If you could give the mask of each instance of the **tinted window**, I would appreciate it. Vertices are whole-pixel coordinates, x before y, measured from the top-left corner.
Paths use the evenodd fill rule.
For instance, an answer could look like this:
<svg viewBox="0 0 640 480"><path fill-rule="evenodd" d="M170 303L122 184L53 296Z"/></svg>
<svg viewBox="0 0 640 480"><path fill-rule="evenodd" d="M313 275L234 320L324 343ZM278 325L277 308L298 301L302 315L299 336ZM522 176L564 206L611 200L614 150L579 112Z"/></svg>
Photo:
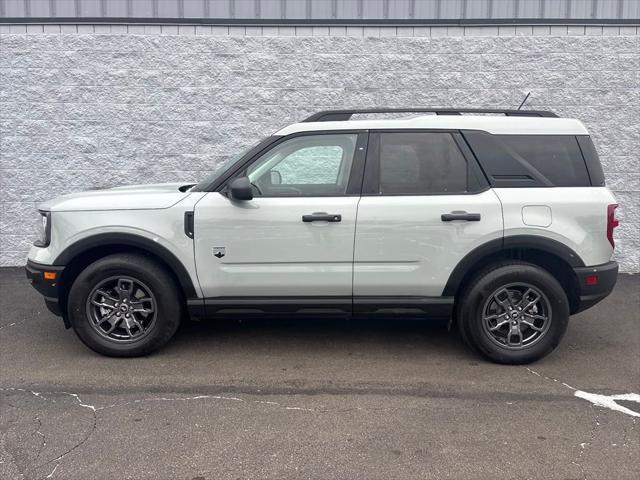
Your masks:
<svg viewBox="0 0 640 480"><path fill-rule="evenodd" d="M247 169L246 174L250 179L255 188L254 195L259 196L337 196L345 194L347 187L355 150L357 134L338 134L314 135L295 137L278 144L257 160Z"/></svg>
<svg viewBox="0 0 640 480"><path fill-rule="evenodd" d="M576 136L581 150L586 163L592 186L605 186L605 180L603 170L597 153L593 143L589 136Z"/></svg>
<svg viewBox="0 0 640 480"><path fill-rule="evenodd" d="M512 156L514 152L527 162L531 166L550 181L555 186L563 187L574 186L587 186L591 184L581 150L575 137L566 135L500 135L498 136Z"/></svg>
<svg viewBox="0 0 640 480"><path fill-rule="evenodd" d="M544 180L534 171L532 167L519 156L508 153L510 149L494 135L482 131L466 130L463 134L490 183L494 187L528 187L551 186L550 182Z"/></svg>
<svg viewBox="0 0 640 480"><path fill-rule="evenodd" d="M465 159L456 144L451 134L447 133L410 132L405 133L379 133L379 161L380 171L379 194L414 194L453 193L467 191L468 166Z"/></svg>

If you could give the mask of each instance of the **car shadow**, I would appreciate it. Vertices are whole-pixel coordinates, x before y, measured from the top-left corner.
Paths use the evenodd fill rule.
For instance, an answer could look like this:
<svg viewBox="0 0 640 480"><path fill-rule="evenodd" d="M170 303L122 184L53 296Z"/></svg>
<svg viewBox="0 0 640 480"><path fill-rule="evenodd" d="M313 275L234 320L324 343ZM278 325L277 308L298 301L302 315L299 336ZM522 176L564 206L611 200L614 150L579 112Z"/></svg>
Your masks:
<svg viewBox="0 0 640 480"><path fill-rule="evenodd" d="M267 347L272 351L300 351L317 352L326 351L329 345L333 351L340 350L345 351L356 348L368 351L381 349L388 353L395 350L400 351L414 350L446 352L457 355L467 351L455 327L449 332L448 321L425 319L372 318L345 319L327 318L287 318L265 317L266 318L218 319L183 322L178 332L170 344L174 349L195 349L224 345L228 349L263 348Z"/></svg>

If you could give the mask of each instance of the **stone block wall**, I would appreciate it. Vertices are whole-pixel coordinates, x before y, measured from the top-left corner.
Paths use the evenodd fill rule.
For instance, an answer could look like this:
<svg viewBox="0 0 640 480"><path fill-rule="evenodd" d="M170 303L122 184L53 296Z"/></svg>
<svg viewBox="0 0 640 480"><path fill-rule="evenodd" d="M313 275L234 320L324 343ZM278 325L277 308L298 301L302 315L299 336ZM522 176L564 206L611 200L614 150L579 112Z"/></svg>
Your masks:
<svg viewBox="0 0 640 480"><path fill-rule="evenodd" d="M621 27L615 31L549 27L538 30L472 28L447 31L394 28L323 30L308 27L268 30L255 27L207 28L119 26L45 26L0 29L0 265L23 265L32 240L38 202L68 192L136 183L198 181L215 165L267 135L318 110L345 107L406 106L516 108L529 91L528 108L548 109L583 121L591 133L602 160L608 184L620 202L621 227L617 231L617 257L626 272L640 272L640 152L640 45L637 27Z"/></svg>

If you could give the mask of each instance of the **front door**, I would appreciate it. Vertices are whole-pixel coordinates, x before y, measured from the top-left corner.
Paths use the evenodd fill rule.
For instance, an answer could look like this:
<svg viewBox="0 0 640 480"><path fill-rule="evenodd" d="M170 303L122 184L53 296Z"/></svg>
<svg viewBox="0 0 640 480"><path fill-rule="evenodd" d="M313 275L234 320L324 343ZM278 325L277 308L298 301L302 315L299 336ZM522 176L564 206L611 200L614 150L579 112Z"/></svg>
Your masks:
<svg viewBox="0 0 640 480"><path fill-rule="evenodd" d="M248 176L253 186L254 199L246 201L231 200L223 188L208 194L196 205L194 213L195 253L198 277L205 297L209 299L207 305L244 304L247 311L261 311L265 304L276 305L271 311L281 311L277 305L299 304L297 312L336 305L337 310L350 311L351 305L355 226L366 140L365 133L298 134L285 138L233 176Z"/></svg>

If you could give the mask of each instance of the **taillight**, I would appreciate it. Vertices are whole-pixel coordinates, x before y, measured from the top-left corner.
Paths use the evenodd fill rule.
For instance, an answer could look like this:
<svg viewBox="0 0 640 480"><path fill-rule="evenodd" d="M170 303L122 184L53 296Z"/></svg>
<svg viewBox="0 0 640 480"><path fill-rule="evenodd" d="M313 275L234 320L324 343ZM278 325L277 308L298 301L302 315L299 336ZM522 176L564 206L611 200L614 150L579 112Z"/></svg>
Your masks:
<svg viewBox="0 0 640 480"><path fill-rule="evenodd" d="M618 204L609 204L607 208L607 238L612 246L615 248L615 244L613 236L613 232L615 228L619 225L619 222L615 215L615 210L618 206Z"/></svg>
<svg viewBox="0 0 640 480"><path fill-rule="evenodd" d="M584 281L585 285L597 285L599 281L598 275L588 275L584 277Z"/></svg>

